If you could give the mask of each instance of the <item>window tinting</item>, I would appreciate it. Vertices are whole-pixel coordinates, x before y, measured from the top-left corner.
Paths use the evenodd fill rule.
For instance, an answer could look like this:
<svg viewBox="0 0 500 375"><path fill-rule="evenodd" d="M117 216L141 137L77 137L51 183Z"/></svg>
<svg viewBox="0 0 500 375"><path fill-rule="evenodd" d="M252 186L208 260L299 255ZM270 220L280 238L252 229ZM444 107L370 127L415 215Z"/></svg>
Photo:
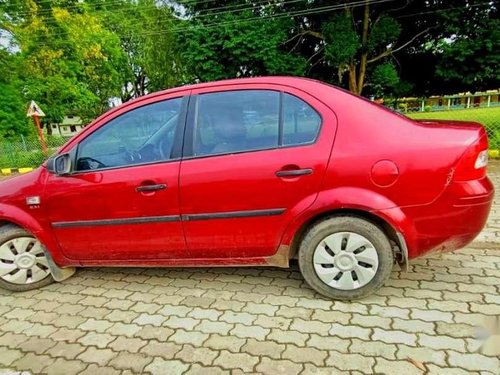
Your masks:
<svg viewBox="0 0 500 375"><path fill-rule="evenodd" d="M168 160L170 157L181 107L182 97L170 100L155 103L132 110L110 121L83 140L78 146L76 170L98 169L148 163Z"/></svg>
<svg viewBox="0 0 500 375"><path fill-rule="evenodd" d="M284 110L283 123L283 145L295 145L306 144L314 142L318 134L321 122L321 118L317 112L309 105L297 97L285 93L283 103Z"/></svg>
<svg viewBox="0 0 500 375"><path fill-rule="evenodd" d="M257 90L234 91L199 95L194 138L194 155L205 155L229 153L278 147L279 127L279 93L274 91Z"/></svg>

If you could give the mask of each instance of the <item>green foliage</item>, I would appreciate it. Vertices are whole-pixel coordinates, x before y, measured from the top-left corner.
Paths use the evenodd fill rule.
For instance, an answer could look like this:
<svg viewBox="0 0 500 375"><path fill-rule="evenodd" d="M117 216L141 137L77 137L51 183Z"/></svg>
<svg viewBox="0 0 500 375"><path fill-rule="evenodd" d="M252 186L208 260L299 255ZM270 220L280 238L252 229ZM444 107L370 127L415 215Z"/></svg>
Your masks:
<svg viewBox="0 0 500 375"><path fill-rule="evenodd" d="M482 19L480 24L476 24L472 29L461 30L457 27L457 34L453 40L440 43L442 50L442 58L437 68L437 74L448 81L461 81L470 87L472 91L497 87L500 80L500 19Z"/></svg>
<svg viewBox="0 0 500 375"><path fill-rule="evenodd" d="M195 82L231 78L270 75L300 75L336 82L358 94L398 97L415 93L432 94L439 90L452 92L497 88L500 81L500 24L497 6L481 0L431 0L423 2L409 1L405 4L361 2L353 3L306 1L280 2L256 2L248 0L222 0L217 2L201 0L0 0L0 137L34 134L34 126L25 116L26 104L35 99L46 113L45 123L60 122L65 115L74 114L88 121L108 109L110 101L126 101L158 90ZM313 11L330 7L329 11Z"/></svg>
<svg viewBox="0 0 500 375"><path fill-rule="evenodd" d="M336 66L347 64L351 61L362 46L359 36L354 28L351 18L343 14L335 16L328 22L323 25L323 33L325 40L325 57L331 65Z"/></svg>
<svg viewBox="0 0 500 375"><path fill-rule="evenodd" d="M408 109L408 104L406 103L398 103L397 107L399 111L404 112L402 113L407 113Z"/></svg>
<svg viewBox="0 0 500 375"><path fill-rule="evenodd" d="M0 50L0 137L10 137L16 134L20 134L27 135L30 131L28 122L25 114L26 106L21 90L21 84L18 78L17 69L19 62L18 56L10 54L3 50Z"/></svg>
<svg viewBox="0 0 500 375"><path fill-rule="evenodd" d="M255 22L243 22L253 15L249 12L242 12L237 14L226 14L201 21L195 21L188 31L179 35L178 43L180 47L182 61L188 68L188 73L198 81L210 81L219 79L265 75L301 75L305 74L306 61L304 57L285 51L282 46L289 36L288 31L292 26L292 21L285 19L264 20ZM204 22L214 22L215 20L221 25L217 27L204 26Z"/></svg>
<svg viewBox="0 0 500 375"><path fill-rule="evenodd" d="M38 139L35 135L28 137L13 137L4 141L0 140L0 168L12 168L37 167L43 163L47 157L43 153ZM59 147L65 143L67 139L60 137L49 137L46 138L49 151L49 155L55 153Z"/></svg>
<svg viewBox="0 0 500 375"><path fill-rule="evenodd" d="M85 120L93 118L107 108L109 98L120 94L121 83L120 68L124 61L124 56L119 45L119 40L116 35L106 30L99 18L86 12L84 7L78 11L74 9L58 7L55 1L50 8L42 10L34 7L29 18L13 27L17 42L20 48L22 78L25 84L25 100L36 100L48 116L44 120L48 122L60 122L66 114L76 113Z"/></svg>
<svg viewBox="0 0 500 375"><path fill-rule="evenodd" d="M126 101L132 98L141 96L149 92L177 86L184 82L184 65L179 60L175 37L172 30L177 27L182 26L182 21L174 18L172 9L163 3L152 0L141 0L137 1L123 0L118 3L114 2L108 5L99 0L89 2L94 10L103 17L108 27L119 39L121 48L126 58L121 64L122 72L122 100ZM117 5L120 11L116 11Z"/></svg>
<svg viewBox="0 0 500 375"><path fill-rule="evenodd" d="M376 66L372 74L371 80L373 87L373 91L377 97L381 97L394 92L400 83L400 79L396 68L393 63L389 62Z"/></svg>
<svg viewBox="0 0 500 375"><path fill-rule="evenodd" d="M397 42L402 30L400 23L393 18L386 15L382 15L374 24L369 35L367 44L367 48L370 52L378 50L382 48L385 49L389 45Z"/></svg>

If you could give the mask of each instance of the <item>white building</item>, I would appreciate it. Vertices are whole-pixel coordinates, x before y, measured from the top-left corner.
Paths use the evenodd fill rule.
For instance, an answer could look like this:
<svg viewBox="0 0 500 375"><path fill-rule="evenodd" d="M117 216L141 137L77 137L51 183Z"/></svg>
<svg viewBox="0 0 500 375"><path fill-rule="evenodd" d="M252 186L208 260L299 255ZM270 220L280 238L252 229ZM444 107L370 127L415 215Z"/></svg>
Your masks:
<svg viewBox="0 0 500 375"><path fill-rule="evenodd" d="M52 131L52 135L68 137L72 136L78 133L82 129L84 128L85 124L83 124L81 118L77 116L73 116L65 116L62 122L57 124L51 124Z"/></svg>

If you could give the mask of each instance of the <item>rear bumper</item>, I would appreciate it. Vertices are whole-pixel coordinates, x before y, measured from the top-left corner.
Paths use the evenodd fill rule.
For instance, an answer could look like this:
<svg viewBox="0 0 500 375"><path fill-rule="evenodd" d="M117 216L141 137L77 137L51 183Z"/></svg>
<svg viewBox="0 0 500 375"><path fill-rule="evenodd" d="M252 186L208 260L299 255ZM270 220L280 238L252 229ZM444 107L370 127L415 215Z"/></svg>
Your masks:
<svg viewBox="0 0 500 375"><path fill-rule="evenodd" d="M408 249L409 260L431 252L448 252L464 247L478 235L486 224L493 200L494 188L488 177L477 180L451 183L440 197L430 204L421 206L404 207L378 211L379 215L393 221L394 225L404 236Z"/></svg>

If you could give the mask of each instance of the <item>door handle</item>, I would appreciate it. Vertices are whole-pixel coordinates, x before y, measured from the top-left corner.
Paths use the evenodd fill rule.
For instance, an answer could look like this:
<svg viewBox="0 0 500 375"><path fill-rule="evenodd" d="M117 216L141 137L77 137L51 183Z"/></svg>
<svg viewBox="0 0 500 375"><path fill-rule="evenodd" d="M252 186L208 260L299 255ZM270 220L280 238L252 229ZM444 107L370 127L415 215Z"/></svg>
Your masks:
<svg viewBox="0 0 500 375"><path fill-rule="evenodd" d="M312 174L314 169L310 168L305 168L303 169L281 170L280 170L275 173L277 177L294 177L299 176Z"/></svg>
<svg viewBox="0 0 500 375"><path fill-rule="evenodd" d="M136 191L139 192L151 192L159 190L163 190L167 188L167 185L165 184L157 184L155 185L144 185L136 187Z"/></svg>

